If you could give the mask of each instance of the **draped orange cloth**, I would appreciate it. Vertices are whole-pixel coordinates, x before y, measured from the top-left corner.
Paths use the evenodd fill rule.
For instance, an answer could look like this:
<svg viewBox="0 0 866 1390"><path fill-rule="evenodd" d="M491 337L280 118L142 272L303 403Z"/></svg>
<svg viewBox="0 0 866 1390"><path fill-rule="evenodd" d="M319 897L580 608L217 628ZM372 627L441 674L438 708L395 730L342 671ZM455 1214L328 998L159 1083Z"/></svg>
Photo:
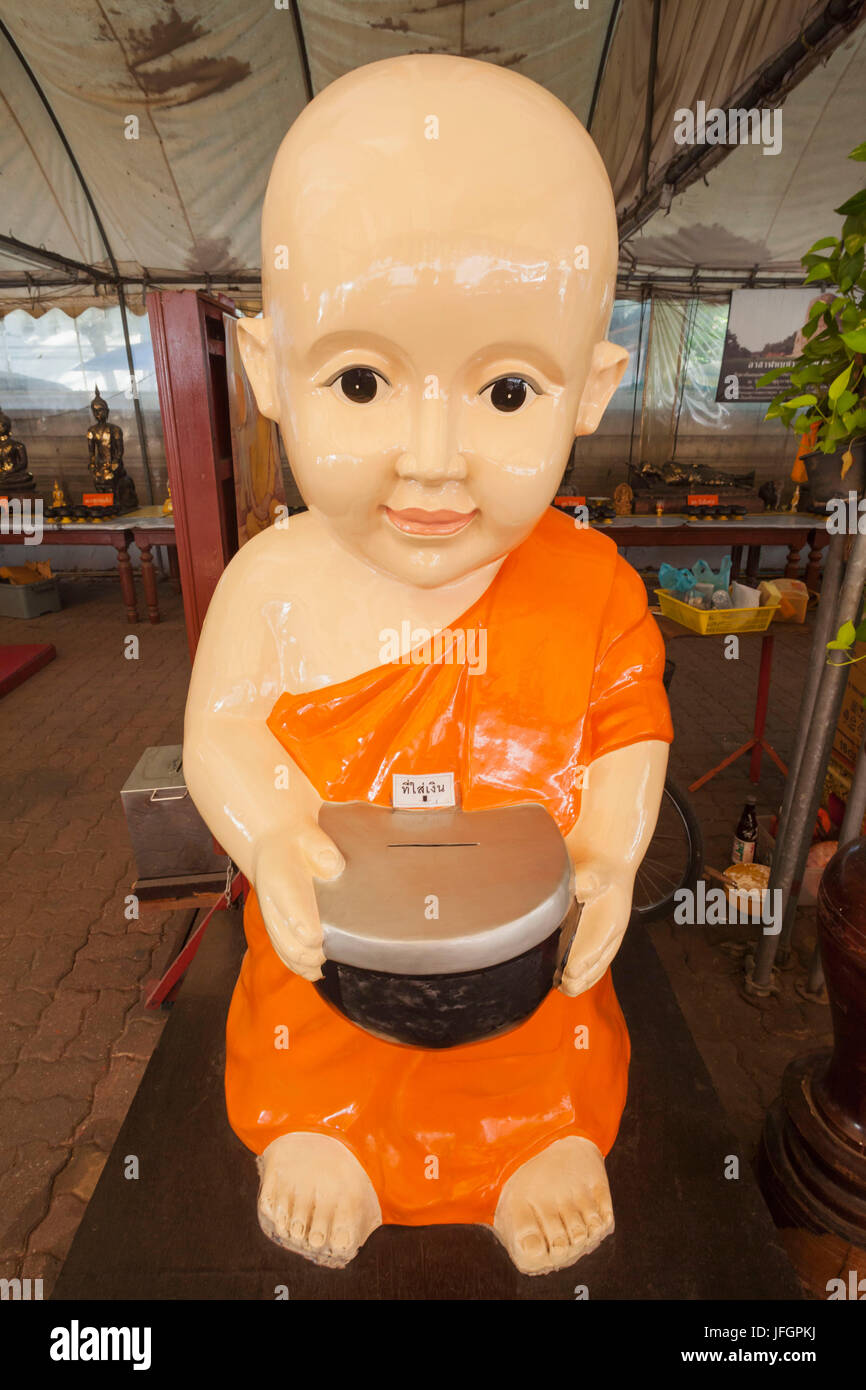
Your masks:
<svg viewBox="0 0 866 1390"><path fill-rule="evenodd" d="M549 510L525 542L507 557L487 591L435 645L336 685L278 699L267 725L326 801L366 800L390 806L391 774L420 775L454 771L464 810L538 800L566 834L578 819L583 769L604 754L637 742L673 738L663 682L664 647L647 605L643 583L607 538ZM270 946L254 892L244 912L248 947L231 1005L227 1029L226 1097L230 1124L245 1144L258 1153L283 1133L312 1130L338 1137L352 1149L374 1183L386 1223L491 1223L501 1185L519 1165L558 1138L580 1134L607 1153L616 1135L626 1098L629 1040L609 974L574 1000L554 990L527 1021L503 1036L442 1051L405 1047L370 1036L330 1007L311 985L284 967ZM288 1048L274 1045L287 1028Z"/></svg>

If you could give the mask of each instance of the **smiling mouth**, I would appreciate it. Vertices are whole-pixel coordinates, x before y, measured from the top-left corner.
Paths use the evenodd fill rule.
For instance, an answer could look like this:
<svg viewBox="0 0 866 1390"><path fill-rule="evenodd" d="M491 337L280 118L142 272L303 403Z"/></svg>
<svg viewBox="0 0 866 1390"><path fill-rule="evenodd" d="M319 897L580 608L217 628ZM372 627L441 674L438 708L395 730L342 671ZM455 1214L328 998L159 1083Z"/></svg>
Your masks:
<svg viewBox="0 0 866 1390"><path fill-rule="evenodd" d="M406 534L422 536L448 536L456 534L466 528L477 514L478 509L468 512L459 512L447 510L404 509L397 511L385 506L385 512L388 518L397 529Z"/></svg>

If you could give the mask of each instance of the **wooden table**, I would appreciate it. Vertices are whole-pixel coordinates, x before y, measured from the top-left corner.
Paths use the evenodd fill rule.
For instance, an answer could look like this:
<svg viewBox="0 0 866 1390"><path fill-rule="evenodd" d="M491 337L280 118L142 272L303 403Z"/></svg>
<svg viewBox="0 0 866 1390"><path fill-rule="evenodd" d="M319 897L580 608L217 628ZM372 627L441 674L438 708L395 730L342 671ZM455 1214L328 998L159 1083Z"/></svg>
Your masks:
<svg viewBox="0 0 866 1390"><path fill-rule="evenodd" d="M743 547L747 547L746 578L753 581L758 575L761 547L765 545L786 545L788 549L785 578L799 578L801 563L800 554L807 541L810 546L805 577L806 587L813 591L818 588L823 548L830 543L825 520L815 514L757 513L732 521L688 521L685 516L635 516L616 518L608 525L598 525L593 528L609 534L623 551L635 546L660 548L705 546L730 548L732 555L732 578L738 577Z"/></svg>
<svg viewBox="0 0 866 1390"><path fill-rule="evenodd" d="M788 548L785 577L799 577L802 550L808 541L810 546L805 577L807 588L817 590L823 549L830 541L826 528L818 516L781 513L758 514L735 521L689 521L683 516L636 516L617 518L607 525L598 525L593 528L609 534L622 551L635 546L660 548L705 546L731 548L733 577L738 577L744 545L747 549L746 579L754 580L758 574L761 546L786 544ZM140 621L128 546L134 543L140 551L142 582L150 623L160 622L156 577L151 553L153 545L167 547L171 581L177 592L180 588L174 516L165 516L158 504L103 522L45 523L41 545L79 545L112 544L117 552L118 571L128 620ZM0 544L24 544L23 534L2 534Z"/></svg>
<svg viewBox="0 0 866 1390"><path fill-rule="evenodd" d="M131 543L137 544L141 554L142 580L150 622L160 622L155 573L151 553L152 545L165 545L168 549L170 573L174 589L179 590L176 543L173 517L162 515L161 506L144 507L104 522L92 521L62 523L44 519L41 540L36 544L19 532L3 532L0 536L0 545L27 543L28 549L36 550L41 546L76 546L113 545L117 554L117 566L127 618L131 622L141 622L128 548Z"/></svg>
<svg viewBox="0 0 866 1390"><path fill-rule="evenodd" d="M124 518L131 527L131 539L139 549L141 560L141 576L150 623L156 623L160 621L156 580L151 551L153 545L167 547L171 582L176 592L180 592L180 584L174 515L163 515L160 505L140 509Z"/></svg>
<svg viewBox="0 0 866 1390"><path fill-rule="evenodd" d="M112 518L104 522L72 522L64 524L45 520L41 539L37 544L20 533L3 533L0 537L0 544L27 544L28 550L35 550L42 546L77 546L112 545L117 553L117 564L123 600L129 621L138 622L139 618L131 565L128 552L128 544L132 534L125 527L126 518Z"/></svg>
<svg viewBox="0 0 866 1390"><path fill-rule="evenodd" d="M647 932L629 930L613 968L616 988L632 1038L628 1104L608 1165L617 1231L576 1266L534 1279L517 1273L492 1231L479 1226L385 1227L376 1230L346 1270L324 1269L270 1243L256 1220L256 1161L227 1126L223 1080L226 1013L245 947L238 913L218 912L204 936L79 1227L53 1294L55 1300L180 1300L213 1299L274 1301L276 1286L287 1286L291 1308L306 1300L562 1300L575 1308L575 1285L586 1285L591 1300L800 1299L798 1282L784 1253L744 1156L738 1181L723 1181L723 1156L740 1152ZM142 1179L132 1183L124 1177L124 1155L139 1155ZM790 1311L788 1321L809 1320Z"/></svg>

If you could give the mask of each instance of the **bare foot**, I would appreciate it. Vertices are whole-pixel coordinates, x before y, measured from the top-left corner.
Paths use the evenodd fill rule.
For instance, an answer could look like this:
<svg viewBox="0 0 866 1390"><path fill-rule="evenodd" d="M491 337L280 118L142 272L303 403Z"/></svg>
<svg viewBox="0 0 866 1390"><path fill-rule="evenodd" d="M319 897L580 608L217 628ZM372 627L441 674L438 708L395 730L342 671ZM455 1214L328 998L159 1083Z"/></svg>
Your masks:
<svg viewBox="0 0 866 1390"><path fill-rule="evenodd" d="M271 1143L257 1161L261 1180L258 1201L258 1219L263 1232L272 1240L318 1264L335 1268L345 1267L381 1220L380 1206L370 1178L352 1152L337 1138L310 1132L299 1132L282 1136Z"/></svg>
<svg viewBox="0 0 866 1390"><path fill-rule="evenodd" d="M525 1163L507 1180L500 1195L494 1218L494 1230L504 1244L517 1268L524 1274L536 1275L567 1267L596 1248L614 1228L612 1206L603 1157L597 1147L587 1139L572 1136L557 1141Z"/></svg>

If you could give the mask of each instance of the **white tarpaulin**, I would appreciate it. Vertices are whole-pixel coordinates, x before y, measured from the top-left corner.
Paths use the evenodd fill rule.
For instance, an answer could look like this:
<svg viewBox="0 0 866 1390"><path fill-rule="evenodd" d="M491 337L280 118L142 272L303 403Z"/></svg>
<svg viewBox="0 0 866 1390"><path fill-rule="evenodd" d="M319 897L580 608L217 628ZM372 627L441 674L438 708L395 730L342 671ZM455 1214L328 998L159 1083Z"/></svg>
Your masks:
<svg viewBox="0 0 866 1390"><path fill-rule="evenodd" d="M816 68L787 98L780 112L781 147L778 154L764 155L760 144L737 145L704 181L695 182L674 200L668 213L658 212L626 243L627 254L641 267L735 267L782 273L791 270L801 277L800 258L820 236L837 234L842 220L832 211L864 184L864 165L846 157L866 136L866 26L862 26L836 49L825 65Z"/></svg>
<svg viewBox="0 0 866 1390"><path fill-rule="evenodd" d="M544 84L590 126L609 170L621 215L631 216L679 154L674 113L702 101L725 108L829 6L816 0L659 0L656 60L652 61L653 0L468 0L417 0L409 7L378 0L162 0L42 0L4 0L0 53L0 162L3 216L0 228L0 313L22 303L37 311L54 303L73 313L112 298L115 270L129 281L132 301L143 284L200 283L209 276L243 303L256 305L259 259L258 224L268 170L282 135L313 92L359 64L406 52L451 52L503 64ZM847 4L846 17L860 25L847 40L836 31L825 42L839 45L825 67L818 66L786 97L783 153L767 158L755 147L736 149L710 173L709 188L697 182L628 238L627 251L642 267L755 267L793 273L814 227L828 231L826 209L838 205L856 183L857 166L846 166L844 154L863 138L863 4Z"/></svg>

